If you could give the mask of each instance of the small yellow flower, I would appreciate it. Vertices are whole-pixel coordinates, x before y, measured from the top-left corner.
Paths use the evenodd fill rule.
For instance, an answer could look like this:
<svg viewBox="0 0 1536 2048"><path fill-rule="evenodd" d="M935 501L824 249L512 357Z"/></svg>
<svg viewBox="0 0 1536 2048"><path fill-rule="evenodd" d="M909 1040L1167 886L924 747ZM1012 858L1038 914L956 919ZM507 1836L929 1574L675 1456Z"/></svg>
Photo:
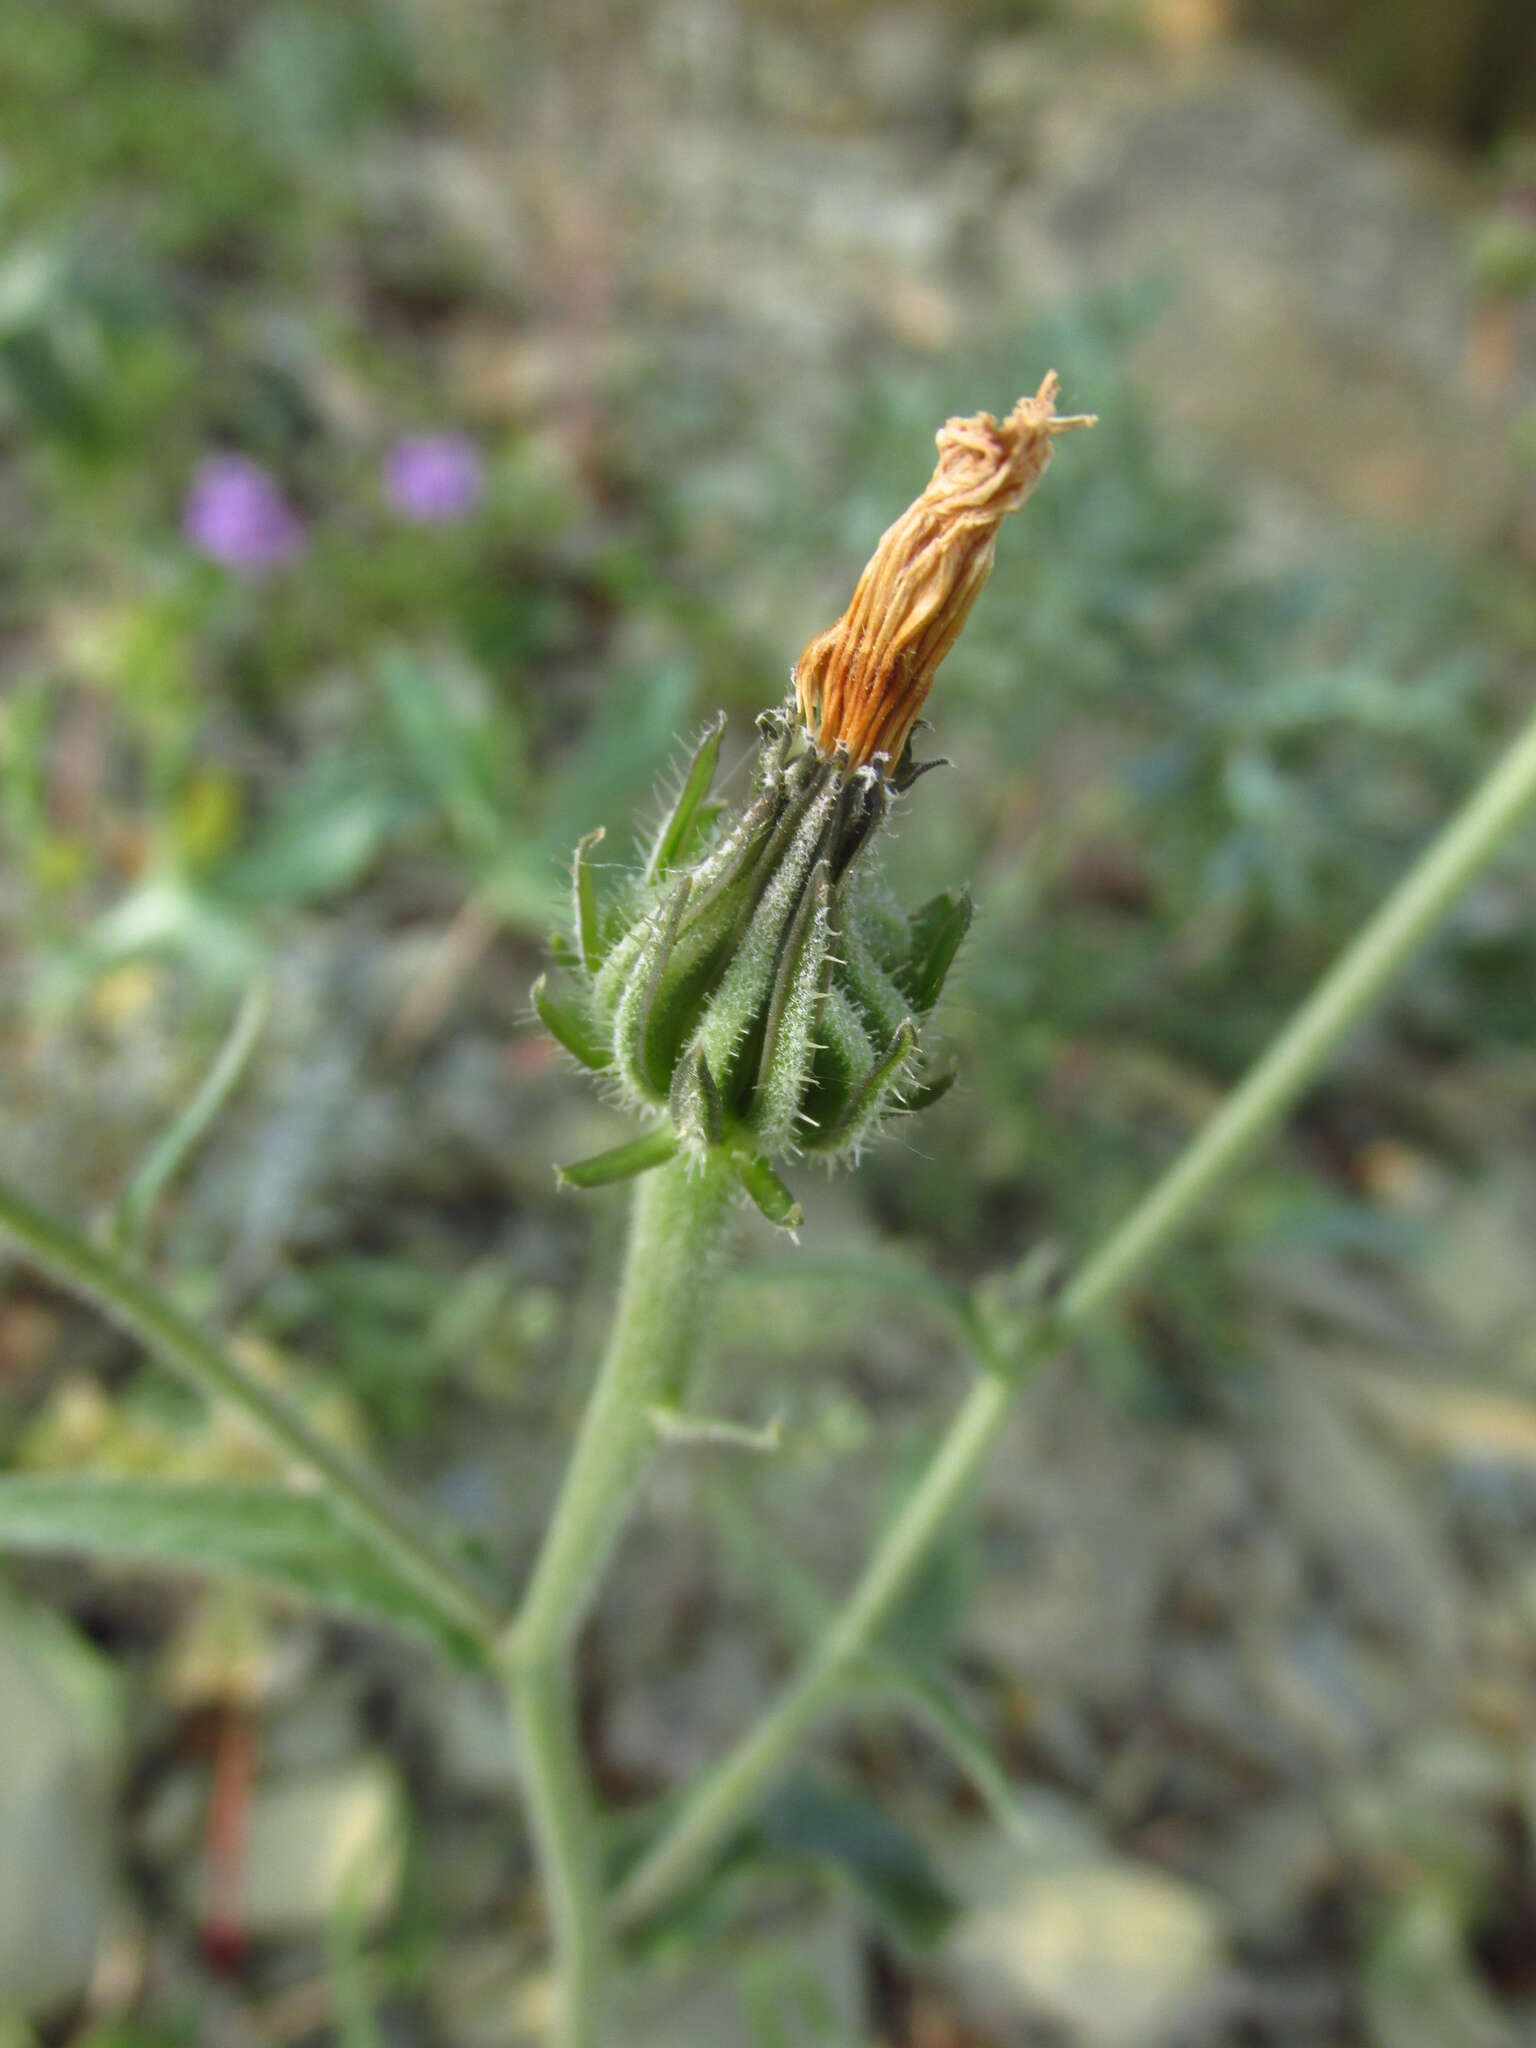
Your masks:
<svg viewBox="0 0 1536 2048"><path fill-rule="evenodd" d="M988 413L949 420L936 436L940 460L923 493L883 535L841 619L807 646L794 671L800 717L824 757L846 749L850 766L861 767L881 755L892 770L897 766L940 663L957 637L992 568L997 532L1005 516L1022 503L1049 465L1054 434L1095 422L1088 416L1056 418L1057 375L1052 371L1033 398L1022 398L1001 423Z"/></svg>

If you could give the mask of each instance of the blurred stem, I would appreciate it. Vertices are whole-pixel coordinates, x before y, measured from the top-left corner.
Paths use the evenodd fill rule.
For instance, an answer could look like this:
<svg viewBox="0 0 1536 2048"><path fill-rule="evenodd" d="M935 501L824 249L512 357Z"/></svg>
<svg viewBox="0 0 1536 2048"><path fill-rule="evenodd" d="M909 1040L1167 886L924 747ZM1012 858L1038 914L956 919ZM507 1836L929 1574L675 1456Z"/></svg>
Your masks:
<svg viewBox="0 0 1536 2048"><path fill-rule="evenodd" d="M567 1470L519 1611L502 1641L509 1701L519 1730L525 1786L548 1910L559 1984L561 2048L599 2048L607 2005L607 1935L594 1848L594 1822L572 1707L572 1648L626 1520L643 1473L659 1440L652 1411L680 1406L687 1395L716 1290L713 1277L732 1211L737 1182L732 1162L721 1155L699 1169L681 1157L644 1175L635 1188L624 1272L606 1355L590 1394Z"/></svg>
<svg viewBox="0 0 1536 2048"><path fill-rule="evenodd" d="M863 1576L801 1671L757 1724L687 1798L673 1821L619 1890L613 1911L621 1928L645 1918L701 1868L784 1769L807 1728L853 1677L990 1448L1024 1370L1074 1333L1151 1266L1219 1185L1271 1132L1392 978L1484 867L1536 799L1536 722L1534 718L1285 1027L1261 1059L1133 1213L1083 1266L1024 1346L1025 1357L990 1358L914 1492L880 1540Z"/></svg>
<svg viewBox="0 0 1536 2048"><path fill-rule="evenodd" d="M594 1814L579 1742L570 1657L562 1652L545 1662L506 1660L506 1684L519 1736L519 1762L557 1968L559 1992L558 2039L561 2048L602 2048L607 2036L609 1980L606 1932Z"/></svg>
<svg viewBox="0 0 1536 2048"><path fill-rule="evenodd" d="M0 1184L0 1238L9 1237L32 1263L65 1290L87 1301L203 1396L233 1404L267 1439L284 1460L315 1479L364 1538L460 1632L466 1631L490 1652L499 1627L499 1613L477 1580L445 1552L403 1504L393 1483L319 1434L281 1392L256 1376L211 1341L164 1296L117 1260Z"/></svg>

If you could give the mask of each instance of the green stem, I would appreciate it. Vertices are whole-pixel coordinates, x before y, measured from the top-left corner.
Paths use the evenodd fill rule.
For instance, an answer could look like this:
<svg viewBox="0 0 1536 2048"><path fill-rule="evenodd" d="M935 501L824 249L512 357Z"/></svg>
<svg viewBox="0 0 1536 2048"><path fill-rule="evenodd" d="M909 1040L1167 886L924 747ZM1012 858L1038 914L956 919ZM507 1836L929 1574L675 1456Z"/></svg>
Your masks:
<svg viewBox="0 0 1536 2048"><path fill-rule="evenodd" d="M625 1267L607 1352L585 1410L574 1450L519 1611L501 1644L509 1701L518 1729L559 1981L560 2048L599 2048L607 2005L607 1931L594 1863L591 1804L570 1709L572 1647L630 1510L642 1474L659 1439L651 1411L682 1405L699 1351L713 1294L712 1278L732 1211L737 1178L731 1160L718 1156L701 1171L680 1158L651 1172L636 1186Z"/></svg>
<svg viewBox="0 0 1536 2048"><path fill-rule="evenodd" d="M588 1611L658 1437L649 1410L682 1404L701 1342L712 1293L711 1279L732 1207L736 1179L730 1160L714 1157L702 1171L680 1158L647 1174L636 1186L626 1263L609 1346L582 1420L576 1444L506 1647L512 1657L540 1663L569 1647Z"/></svg>
<svg viewBox="0 0 1536 2048"><path fill-rule="evenodd" d="M1536 799L1536 723L1534 717L1220 1109L1146 1198L1066 1287L1031 1358L1072 1334L1150 1267L1224 1179L1267 1137L1349 1031L1476 876ZM786 1765L800 1739L869 1649L994 1440L1019 1374L1012 1379L989 1372L977 1380L911 1498L881 1539L861 1580L802 1670L764 1716L687 1798L676 1818L621 1888L613 1908L620 1927L642 1920L703 1865Z"/></svg>
<svg viewBox="0 0 1536 2048"><path fill-rule="evenodd" d="M500 1626L498 1611L476 1579L440 1549L434 1537L401 1505L396 1487L319 1435L287 1399L221 1350L157 1291L121 1263L0 1184L0 1237L10 1237L37 1267L65 1289L87 1301L206 1398L226 1401L241 1411L287 1461L316 1479L359 1531L458 1631L466 1631L490 1651Z"/></svg>
<svg viewBox="0 0 1536 2048"><path fill-rule="evenodd" d="M563 2048L601 2048L607 2036L608 2000L607 1945L595 1822L577 1730L569 1658L561 1655L546 1663L507 1662L506 1684L519 1736L521 1773L559 1976L558 2038Z"/></svg>

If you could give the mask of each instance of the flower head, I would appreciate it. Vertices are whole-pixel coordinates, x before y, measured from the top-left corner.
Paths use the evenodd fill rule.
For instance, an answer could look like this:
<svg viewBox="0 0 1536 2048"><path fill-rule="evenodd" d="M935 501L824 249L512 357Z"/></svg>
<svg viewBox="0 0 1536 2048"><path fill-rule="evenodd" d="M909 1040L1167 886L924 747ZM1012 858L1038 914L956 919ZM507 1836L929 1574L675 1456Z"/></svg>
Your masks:
<svg viewBox="0 0 1536 2048"><path fill-rule="evenodd" d="M745 1190L773 1222L794 1227L801 1210L777 1170L789 1158L854 1159L883 1127L934 1102L954 1076L931 1062L926 1028L972 920L967 889L946 889L906 915L879 878L878 827L917 773L906 750L910 730L936 670L988 574L997 527L1045 470L1054 432L1081 422L1054 419L1055 376L999 423L987 414L949 422L938 436L940 464L924 495L885 535L843 619L801 656L794 698L762 716L753 792L736 808L709 799L726 727L723 713L705 731L642 861L630 871L590 859L602 829L580 843L573 868L572 938L559 947L566 987L537 982L532 1000L550 1033L645 1121L643 1137L561 1172L567 1184L593 1188L675 1157L733 1160Z"/></svg>
<svg viewBox="0 0 1536 2048"><path fill-rule="evenodd" d="M988 413L949 420L936 436L939 461L925 491L883 535L842 617L804 649L794 673L800 718L825 757L845 747L852 767L883 757L895 769L942 660L952 646L991 571L997 533L1004 517L1022 503L1049 465L1054 434L1094 422L1088 417L1057 418L1053 410L1059 381L1051 371L1034 398L1022 398L1001 423Z"/></svg>
<svg viewBox="0 0 1536 2048"><path fill-rule="evenodd" d="M451 432L405 436L390 449L385 468L385 491L393 508L408 519L423 524L449 524L464 520L478 507L484 490L484 469L480 452L468 438Z"/></svg>
<svg viewBox="0 0 1536 2048"><path fill-rule="evenodd" d="M183 508L182 531L188 542L202 555L245 576L260 577L293 558L304 546L304 527L271 473L247 456L226 453L206 458L195 471Z"/></svg>

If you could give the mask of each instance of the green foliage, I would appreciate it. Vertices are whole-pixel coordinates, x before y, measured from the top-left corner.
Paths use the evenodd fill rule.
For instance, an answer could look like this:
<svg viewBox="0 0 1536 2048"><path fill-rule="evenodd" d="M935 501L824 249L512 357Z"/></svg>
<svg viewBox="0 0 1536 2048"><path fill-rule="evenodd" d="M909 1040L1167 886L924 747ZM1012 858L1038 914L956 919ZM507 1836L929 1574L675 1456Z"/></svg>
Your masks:
<svg viewBox="0 0 1536 2048"><path fill-rule="evenodd" d="M951 1917L954 1907L931 1860L915 1837L868 1797L823 1781L799 1777L791 1780L765 1808L758 1829L758 1853L789 1859L806 1858L835 1871L851 1883L889 1934L917 1952L935 1945Z"/></svg>
<svg viewBox="0 0 1536 2048"><path fill-rule="evenodd" d="M243 1578L320 1607L426 1637L458 1656L466 1651L466 1639L446 1633L435 1611L381 1564L374 1549L354 1533L325 1498L267 1487L114 1480L93 1476L0 1475L0 1554L61 1553L110 1563Z"/></svg>
<svg viewBox="0 0 1536 2048"><path fill-rule="evenodd" d="M744 1907L787 1871L808 1873L846 1888L898 1949L913 1958L933 1951L953 1917L954 1904L933 1859L916 1834L850 1781L808 1771L796 1773L773 1795L753 1822L735 1833L704 1883L689 1887L668 1903L661 1927L674 1943L681 1940L706 1951ZM654 1814L647 1825L630 1821L615 1828L613 1845L619 1869L631 1863L654 1827Z"/></svg>

